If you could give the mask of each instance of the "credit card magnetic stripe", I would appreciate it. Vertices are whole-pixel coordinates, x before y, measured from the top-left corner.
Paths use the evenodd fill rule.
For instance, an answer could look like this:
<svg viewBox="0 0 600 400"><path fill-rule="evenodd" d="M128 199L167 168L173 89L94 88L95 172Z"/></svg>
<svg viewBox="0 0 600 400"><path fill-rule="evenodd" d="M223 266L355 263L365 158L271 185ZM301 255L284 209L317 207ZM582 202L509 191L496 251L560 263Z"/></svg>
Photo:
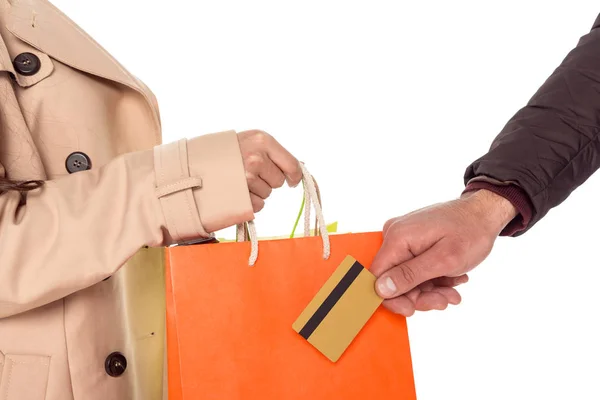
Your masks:
<svg viewBox="0 0 600 400"><path fill-rule="evenodd" d="M315 330L355 280L364 268L361 264L355 261L350 268L319 307L302 328L299 333L301 336L308 340L310 336Z"/></svg>

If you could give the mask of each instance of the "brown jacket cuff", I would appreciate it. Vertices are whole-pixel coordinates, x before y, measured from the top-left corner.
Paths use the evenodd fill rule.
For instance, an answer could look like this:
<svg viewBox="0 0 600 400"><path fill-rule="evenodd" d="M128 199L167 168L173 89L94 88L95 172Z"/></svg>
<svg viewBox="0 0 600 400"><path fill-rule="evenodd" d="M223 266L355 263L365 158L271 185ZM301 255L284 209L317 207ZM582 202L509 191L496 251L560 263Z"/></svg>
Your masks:
<svg viewBox="0 0 600 400"><path fill-rule="evenodd" d="M482 189L488 190L510 201L517 210L519 214L504 228L500 234L500 236L512 236L521 231L525 230L531 220L533 209L531 202L527 194L519 187L515 185L498 185L488 182L479 180L468 183L463 193L474 191Z"/></svg>

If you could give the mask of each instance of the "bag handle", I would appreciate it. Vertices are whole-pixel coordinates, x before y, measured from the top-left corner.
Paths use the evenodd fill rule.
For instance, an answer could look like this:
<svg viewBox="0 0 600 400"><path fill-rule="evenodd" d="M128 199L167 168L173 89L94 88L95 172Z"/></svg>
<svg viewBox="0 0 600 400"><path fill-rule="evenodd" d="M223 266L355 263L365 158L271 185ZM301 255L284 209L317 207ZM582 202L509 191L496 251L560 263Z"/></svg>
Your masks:
<svg viewBox="0 0 600 400"><path fill-rule="evenodd" d="M311 203L314 208L316 216L315 227L315 236L319 231L323 244L323 259L327 260L330 255L330 244L329 235L322 211L320 192L314 178L310 174L304 164L300 163L301 170L303 175L302 179L304 190L304 237L310 236L310 215ZM247 240L247 235L251 243L251 251L249 259L249 266L253 266L258 258L258 240L254 221L249 221L246 223L238 224L236 231L236 239L238 242ZM246 232L246 225L249 230Z"/></svg>
<svg viewBox="0 0 600 400"><path fill-rule="evenodd" d="M295 233L301 216L304 214L306 201L304 195L304 190L303 194L301 206L294 224L290 238L294 238ZM322 209L322 204L323 204L321 199L319 187L317 181L313 178L317 195L317 200ZM318 225L319 227L318 219L319 218L315 217L315 225L314 234L316 237L319 231ZM303 186L304 189L304 183Z"/></svg>

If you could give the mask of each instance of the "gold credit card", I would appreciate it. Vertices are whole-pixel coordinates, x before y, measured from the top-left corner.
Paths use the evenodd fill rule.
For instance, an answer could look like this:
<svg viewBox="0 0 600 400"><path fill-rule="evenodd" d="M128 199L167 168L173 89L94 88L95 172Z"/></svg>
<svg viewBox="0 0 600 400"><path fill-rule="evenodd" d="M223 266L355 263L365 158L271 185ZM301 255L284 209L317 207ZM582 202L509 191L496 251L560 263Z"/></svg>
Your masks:
<svg viewBox="0 0 600 400"><path fill-rule="evenodd" d="M351 256L347 256L319 291L293 324L293 329L329 359L333 362L337 361L383 301L377 294L375 290L375 276Z"/></svg>

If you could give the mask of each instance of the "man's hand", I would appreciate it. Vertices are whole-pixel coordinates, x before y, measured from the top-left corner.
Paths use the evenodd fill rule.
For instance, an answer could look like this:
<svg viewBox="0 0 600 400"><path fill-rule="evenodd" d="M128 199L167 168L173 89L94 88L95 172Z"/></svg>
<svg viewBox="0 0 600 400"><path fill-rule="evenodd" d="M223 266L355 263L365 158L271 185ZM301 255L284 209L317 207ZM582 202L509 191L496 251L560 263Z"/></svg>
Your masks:
<svg viewBox="0 0 600 400"><path fill-rule="evenodd" d="M285 181L292 187L298 185L302 178L302 172L298 160L293 156L271 136L263 131L255 130L238 133L238 139L241 151L254 212L260 211L264 206L264 200L271 194L272 189L281 187Z"/></svg>
<svg viewBox="0 0 600 400"><path fill-rule="evenodd" d="M504 227L516 216L517 212L510 202L502 197L484 189L466 194L457 200L431 206L388 221L383 228L384 242L370 269L378 277L376 288L379 295L384 298L384 305L393 312L407 316L412 315L416 310L425 311L434 309L443 310L450 304L458 304L462 299L454 287L468 281L466 273L482 262L489 254L497 237Z"/></svg>

